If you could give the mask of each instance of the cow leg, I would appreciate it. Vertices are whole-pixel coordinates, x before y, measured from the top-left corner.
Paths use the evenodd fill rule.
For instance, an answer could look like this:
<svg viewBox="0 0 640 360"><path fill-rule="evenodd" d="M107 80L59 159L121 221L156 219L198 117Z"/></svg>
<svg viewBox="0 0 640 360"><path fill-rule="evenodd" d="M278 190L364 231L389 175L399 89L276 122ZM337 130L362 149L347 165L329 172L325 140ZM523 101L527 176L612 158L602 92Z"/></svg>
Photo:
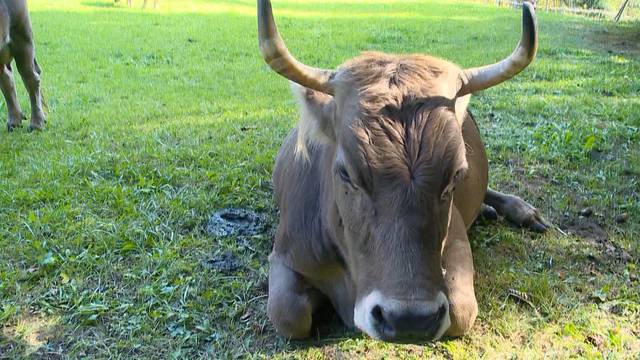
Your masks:
<svg viewBox="0 0 640 360"><path fill-rule="evenodd" d="M322 296L319 291L309 286L300 274L292 270L282 262L275 257L272 257L270 266L269 277L269 291L267 308L268 316L280 334L288 338L295 339L305 338L309 336L312 324L312 315L321 302Z"/></svg>
<svg viewBox="0 0 640 360"><path fill-rule="evenodd" d="M2 65L0 73L0 86L6 102L8 112L7 125L8 131L12 131L15 127L20 127L23 117L19 102L18 102L11 64Z"/></svg>
<svg viewBox="0 0 640 360"><path fill-rule="evenodd" d="M41 70L35 58L35 52L32 41L22 41L20 45L16 46L15 53L16 64L19 72L22 78L29 95L31 104L31 115L30 130L39 130L44 127L45 117L42 105L42 99L40 85Z"/></svg>
<svg viewBox="0 0 640 360"><path fill-rule="evenodd" d="M542 217L536 208L526 202L517 196L505 194L494 190L488 189L485 196L484 203L496 210L498 214L502 215L508 220L522 227L527 227L536 232L545 232L549 226ZM491 211L485 208L483 212Z"/></svg>
<svg viewBox="0 0 640 360"><path fill-rule="evenodd" d="M446 271L445 276L445 284L447 288L450 311L449 312L451 324L446 334L454 337L461 336L467 332L473 325L477 316L478 308L474 290L474 269L471 249L466 231L466 227L458 210L454 207L452 211L451 221L442 257L443 267Z"/></svg>

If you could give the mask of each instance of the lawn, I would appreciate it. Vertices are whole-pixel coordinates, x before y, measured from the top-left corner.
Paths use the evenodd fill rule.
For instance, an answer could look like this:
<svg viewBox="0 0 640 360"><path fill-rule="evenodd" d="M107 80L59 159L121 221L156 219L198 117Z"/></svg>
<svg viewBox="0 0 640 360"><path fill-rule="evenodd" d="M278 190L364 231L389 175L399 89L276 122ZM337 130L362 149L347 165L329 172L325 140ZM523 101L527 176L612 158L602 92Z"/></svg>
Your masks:
<svg viewBox="0 0 640 360"><path fill-rule="evenodd" d="M277 336L266 317L266 281L273 226L247 242L231 237L216 238L205 231L209 215L224 207L252 208L275 223L275 210L271 197L270 174L279 145L298 117L287 82L270 71L258 55L254 1L164 0L158 10L129 9L106 0L31 0L30 7L49 114L44 132L0 133L0 358L192 358L196 357L391 358L638 358L640 354L640 23L611 24L583 18L539 13L540 45L537 61L516 79L473 97L471 105L489 151L492 187L519 195L533 204L557 227L543 236L500 223L482 221L471 229L480 317L469 336L423 345L387 345L341 328L334 318L320 326L312 342L289 342ZM427 52L467 66L481 65L508 55L519 39L520 11L477 4L431 1L274 1L274 9L281 32L293 54L308 64L330 68L366 49L400 53ZM209 265L229 256L240 266L234 271L224 271ZM20 82L19 93L24 110L29 109L26 92ZM594 215L580 218L579 212L588 206ZM6 121L6 108L2 102L0 121Z"/></svg>

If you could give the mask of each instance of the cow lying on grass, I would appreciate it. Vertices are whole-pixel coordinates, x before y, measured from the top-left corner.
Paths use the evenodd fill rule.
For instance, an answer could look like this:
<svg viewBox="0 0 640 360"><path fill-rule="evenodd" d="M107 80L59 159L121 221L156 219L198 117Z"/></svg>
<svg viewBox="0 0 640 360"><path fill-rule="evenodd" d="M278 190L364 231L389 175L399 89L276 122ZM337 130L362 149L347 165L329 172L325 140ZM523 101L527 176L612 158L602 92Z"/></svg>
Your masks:
<svg viewBox="0 0 640 360"><path fill-rule="evenodd" d="M487 189L488 162L475 120L467 110L471 94L508 80L528 66L537 52L537 30L533 5L523 4L523 35L514 53L499 63L471 69L462 69L447 61L424 55L393 55L369 52L348 61L335 70L323 70L300 63L288 51L277 30L269 0L258 0L259 45L265 60L273 70L290 80L301 110L301 121L285 140L277 157L273 177L276 201L280 211L280 219L270 260L268 315L278 332L289 338L309 337L313 312L323 303L330 302L346 325L355 326L372 337L391 341L409 338L420 340L437 339L444 335L459 336L470 330L476 317L477 307L473 283L474 269L467 231L485 202L513 221L543 232L547 228L535 209L519 198Z"/></svg>
<svg viewBox="0 0 640 360"><path fill-rule="evenodd" d="M156 9L158 5L158 1L160 0L155 0L153 1L154 5L154 9ZM133 0L127 0L128 6L131 7L132 7L133 3ZM149 0L144 0L142 8L146 8L148 1ZM119 0L114 0L115 3L119 3L121 1Z"/></svg>
<svg viewBox="0 0 640 360"><path fill-rule="evenodd" d="M28 11L25 0L0 0L0 65L2 69L0 76L0 84L7 106L8 113L7 126L9 131L21 126L24 116L17 98L16 91L11 63L13 59L29 94L31 106L31 119L29 128L32 130L44 128L45 116L43 111L40 84L41 70L36 60L32 30Z"/></svg>

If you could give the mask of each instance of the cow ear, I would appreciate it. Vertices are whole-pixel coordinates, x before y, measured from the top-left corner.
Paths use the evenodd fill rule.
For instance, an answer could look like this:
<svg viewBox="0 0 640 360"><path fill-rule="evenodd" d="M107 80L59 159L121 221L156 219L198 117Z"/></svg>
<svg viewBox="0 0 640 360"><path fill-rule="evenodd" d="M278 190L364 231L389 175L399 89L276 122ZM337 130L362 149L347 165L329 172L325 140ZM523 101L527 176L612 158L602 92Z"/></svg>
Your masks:
<svg viewBox="0 0 640 360"><path fill-rule="evenodd" d="M300 119L298 125L298 138L296 150L300 155L308 156L308 147L320 143L331 143L335 142L336 138L334 127L335 123L335 102L332 96L307 88L301 86L295 83L291 82L292 91L296 98L300 109Z"/></svg>

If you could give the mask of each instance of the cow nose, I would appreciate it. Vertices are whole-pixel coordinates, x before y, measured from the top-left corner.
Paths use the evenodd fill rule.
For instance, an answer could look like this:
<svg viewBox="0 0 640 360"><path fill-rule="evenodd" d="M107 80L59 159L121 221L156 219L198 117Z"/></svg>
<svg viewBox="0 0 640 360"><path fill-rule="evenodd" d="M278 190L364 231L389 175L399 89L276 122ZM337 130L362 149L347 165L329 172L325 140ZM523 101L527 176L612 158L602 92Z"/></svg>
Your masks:
<svg viewBox="0 0 640 360"><path fill-rule="evenodd" d="M421 340L432 340L442 335L444 326L448 327L449 318L448 313L448 304L443 303L438 306L411 306L399 308L394 307L387 309L382 305L375 305L371 310L371 323L376 329L381 338L388 341Z"/></svg>

